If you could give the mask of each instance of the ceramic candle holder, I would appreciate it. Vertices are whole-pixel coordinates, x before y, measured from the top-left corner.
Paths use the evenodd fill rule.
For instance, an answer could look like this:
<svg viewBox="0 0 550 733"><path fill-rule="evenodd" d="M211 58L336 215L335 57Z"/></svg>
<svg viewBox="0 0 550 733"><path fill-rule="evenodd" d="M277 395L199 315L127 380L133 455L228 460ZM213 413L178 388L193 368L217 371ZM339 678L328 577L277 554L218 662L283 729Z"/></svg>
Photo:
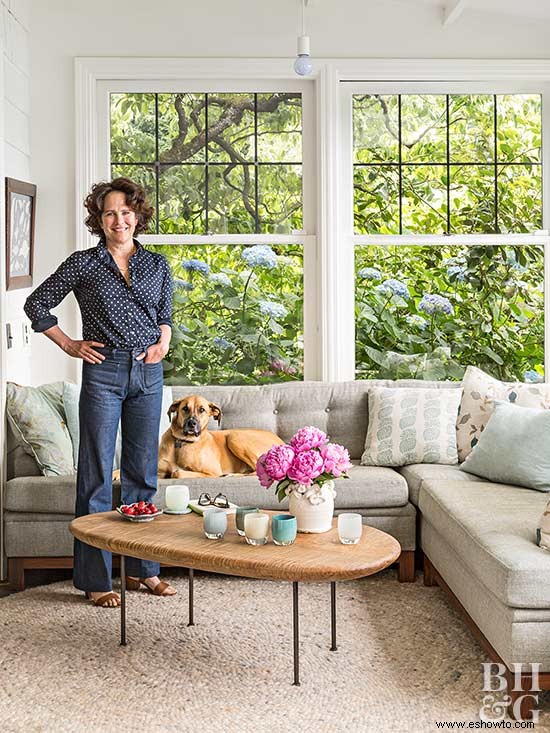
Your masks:
<svg viewBox="0 0 550 733"><path fill-rule="evenodd" d="M169 511L182 512L186 510L190 501L189 487L185 485L169 485L166 487L165 500L165 506Z"/></svg>
<svg viewBox="0 0 550 733"><path fill-rule="evenodd" d="M343 513L338 516L338 531L340 542L343 544L357 544L361 538L362 532L362 516L357 513Z"/></svg>
<svg viewBox="0 0 550 733"><path fill-rule="evenodd" d="M244 525L244 519L247 514L253 512L258 512L260 508L251 506L239 506L236 510L236 515L235 519L237 532L241 536L245 536Z"/></svg>
<svg viewBox="0 0 550 733"><path fill-rule="evenodd" d="M272 517L272 534L273 542L277 545L289 545L294 543L297 533L297 521L295 516L288 514L280 514Z"/></svg>
<svg viewBox="0 0 550 733"><path fill-rule="evenodd" d="M203 520L204 533L207 538L217 540L222 539L227 528L227 517L226 510L221 508L213 507L207 509L204 511Z"/></svg>
<svg viewBox="0 0 550 733"><path fill-rule="evenodd" d="M267 542L267 538L269 526L269 515L262 512L250 512L244 516L244 526L245 536L247 543L256 546L263 545Z"/></svg>

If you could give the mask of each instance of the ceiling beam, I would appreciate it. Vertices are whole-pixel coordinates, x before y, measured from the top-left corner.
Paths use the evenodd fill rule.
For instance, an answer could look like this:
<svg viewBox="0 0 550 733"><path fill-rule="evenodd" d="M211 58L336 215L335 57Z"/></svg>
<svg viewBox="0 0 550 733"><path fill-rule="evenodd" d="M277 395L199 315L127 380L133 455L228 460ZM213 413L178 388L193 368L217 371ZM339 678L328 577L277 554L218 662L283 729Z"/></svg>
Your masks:
<svg viewBox="0 0 550 733"><path fill-rule="evenodd" d="M467 0L449 0L444 8L443 17L443 27L448 26L455 22L460 16L463 12L467 4Z"/></svg>

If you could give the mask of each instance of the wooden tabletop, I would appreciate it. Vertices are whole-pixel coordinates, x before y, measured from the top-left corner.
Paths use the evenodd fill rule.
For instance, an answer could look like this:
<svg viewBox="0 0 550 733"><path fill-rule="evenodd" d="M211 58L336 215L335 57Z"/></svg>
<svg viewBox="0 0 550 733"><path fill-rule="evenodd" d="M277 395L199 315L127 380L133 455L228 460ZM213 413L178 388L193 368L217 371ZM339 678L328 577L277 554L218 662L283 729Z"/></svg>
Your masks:
<svg viewBox="0 0 550 733"><path fill-rule="evenodd" d="M333 519L333 528L327 532L319 534L298 533L295 544L287 546L277 546L270 541L265 545L256 547L247 544L244 537L238 536L235 525L235 515L228 515L228 528L222 540L209 540L203 534L203 517L197 514L179 515L162 515L148 523L132 523L112 511L83 516L70 522L70 531L78 539L95 547L115 553L182 567L245 577L292 581L332 581L352 579L371 575L387 567L397 560L401 552L400 544L387 533L365 525L359 543L355 545L344 545L340 543L337 530L337 519ZM265 512L272 515L281 512Z"/></svg>

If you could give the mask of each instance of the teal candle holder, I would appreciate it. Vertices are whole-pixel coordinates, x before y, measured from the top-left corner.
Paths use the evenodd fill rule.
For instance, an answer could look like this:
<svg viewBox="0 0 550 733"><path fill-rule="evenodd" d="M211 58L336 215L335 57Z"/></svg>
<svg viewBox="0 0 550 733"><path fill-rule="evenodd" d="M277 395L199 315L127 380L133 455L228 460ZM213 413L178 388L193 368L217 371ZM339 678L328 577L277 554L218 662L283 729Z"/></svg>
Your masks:
<svg viewBox="0 0 550 733"><path fill-rule="evenodd" d="M272 517L272 537L274 544L282 546L293 544L296 538L297 532L297 521L295 516L288 514L280 514Z"/></svg>

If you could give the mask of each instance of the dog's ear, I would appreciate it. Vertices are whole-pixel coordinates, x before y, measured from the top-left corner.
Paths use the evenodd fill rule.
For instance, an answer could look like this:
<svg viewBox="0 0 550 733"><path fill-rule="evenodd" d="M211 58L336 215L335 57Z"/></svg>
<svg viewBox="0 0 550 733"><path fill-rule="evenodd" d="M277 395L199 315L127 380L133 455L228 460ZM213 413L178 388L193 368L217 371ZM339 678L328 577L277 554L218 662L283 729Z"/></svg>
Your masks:
<svg viewBox="0 0 550 733"><path fill-rule="evenodd" d="M167 413L168 417L171 422L172 419L172 414L178 410L178 407L183 398L174 401L170 406Z"/></svg>
<svg viewBox="0 0 550 733"><path fill-rule="evenodd" d="M218 422L218 427L220 426L223 414L221 408L213 403L209 403L210 411L211 416Z"/></svg>

